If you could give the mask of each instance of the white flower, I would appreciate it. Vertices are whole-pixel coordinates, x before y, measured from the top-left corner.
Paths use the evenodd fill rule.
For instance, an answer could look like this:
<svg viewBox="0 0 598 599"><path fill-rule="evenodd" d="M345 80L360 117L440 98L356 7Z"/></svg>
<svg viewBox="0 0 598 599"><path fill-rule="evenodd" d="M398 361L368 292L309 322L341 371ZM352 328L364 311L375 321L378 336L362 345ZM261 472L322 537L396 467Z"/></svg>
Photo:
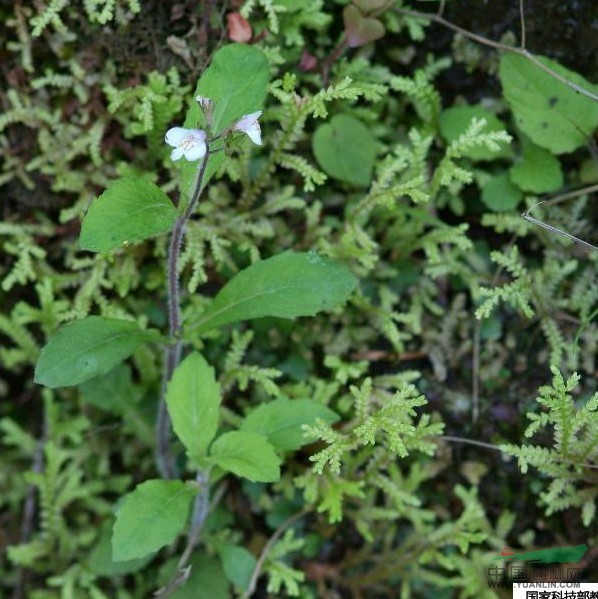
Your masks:
<svg viewBox="0 0 598 599"><path fill-rule="evenodd" d="M187 161L194 161L203 158L207 152L206 135L205 131L197 129L188 129L180 127L175 127L168 130L165 136L166 143L174 148L171 153L171 158L174 162L184 156Z"/></svg>
<svg viewBox="0 0 598 599"><path fill-rule="evenodd" d="M257 112L242 116L236 124L232 128L233 131L240 131L246 133L255 145L262 145L261 138L261 132L258 120L263 111L257 111Z"/></svg>

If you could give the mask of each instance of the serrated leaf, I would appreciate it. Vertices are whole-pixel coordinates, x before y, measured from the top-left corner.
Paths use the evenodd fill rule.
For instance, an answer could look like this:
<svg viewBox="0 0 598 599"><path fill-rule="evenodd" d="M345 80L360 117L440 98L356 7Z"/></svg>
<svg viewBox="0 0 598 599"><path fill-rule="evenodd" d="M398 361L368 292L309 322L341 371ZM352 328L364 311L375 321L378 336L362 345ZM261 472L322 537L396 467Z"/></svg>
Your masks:
<svg viewBox="0 0 598 599"><path fill-rule="evenodd" d="M547 150L529 142L525 142L523 146L523 154L521 158L510 170L510 178L521 190L539 194L551 192L560 188L563 184L563 175L559 160Z"/></svg>
<svg viewBox="0 0 598 599"><path fill-rule="evenodd" d="M373 167L376 155L376 140L368 127L360 121L348 115L342 114L337 114L329 122L319 126L313 137L312 146L315 157L322 169L329 175L339 180L361 186L367 186L371 182Z"/></svg>
<svg viewBox="0 0 598 599"><path fill-rule="evenodd" d="M509 103L519 127L534 143L556 154L570 152L585 144L598 125L598 103L574 90L556 79L522 56L511 54L504 54L501 59L499 74L505 96ZM576 73L545 57L538 57L542 63L566 79L586 89L593 91L597 88Z"/></svg>
<svg viewBox="0 0 598 599"><path fill-rule="evenodd" d="M168 232L172 229L177 213L176 209L166 194L155 183L139 178L128 178L117 181L97 198L91 205L83 221L79 242L82 249L98 252L119 249L128 244L144 240L153 236Z"/></svg>
<svg viewBox="0 0 598 599"><path fill-rule="evenodd" d="M42 349L36 366L34 382L52 388L77 385L88 379L105 374L132 354L144 342L160 339L155 332L142 330L135 322L93 316L69 323L60 328Z"/></svg>
<svg viewBox="0 0 598 599"><path fill-rule="evenodd" d="M221 394L220 387L215 378L214 371L199 353L193 352L185 358L181 364L177 367L167 388L166 395L166 401L173 426L175 432L191 457L200 457L206 454L209 445L216 433L219 421L219 411L221 400Z"/></svg>
<svg viewBox="0 0 598 599"><path fill-rule="evenodd" d="M523 196L521 190L515 185L511 181L507 173L503 173L493 177L487 181L482 190L481 198L486 206L495 212L506 212L514 210L520 202Z"/></svg>
<svg viewBox="0 0 598 599"><path fill-rule="evenodd" d="M197 492L194 488L181 481L149 480L137 486L135 490L127 495L117 513L112 535L112 556L115 561L127 561L142 558L157 551L164 546L170 544L185 527L192 502Z"/></svg>
<svg viewBox="0 0 598 599"><path fill-rule="evenodd" d="M254 410L242 421L241 430L255 433L265 436L272 445L281 450L295 450L310 442L303 435L302 425L313 425L318 417L330 424L338 421L339 416L327 407L312 400L306 399L289 400L281 398L259 406Z"/></svg>
<svg viewBox="0 0 598 599"><path fill-rule="evenodd" d="M217 465L224 470L248 479L254 482L277 482L280 478L280 460L273 447L264 436L255 433L242 431L234 431L223 434L215 440L210 449L210 456L209 461Z"/></svg>
<svg viewBox="0 0 598 599"><path fill-rule="evenodd" d="M112 557L111 536L112 525L103 528L99 539L96 543L85 562L87 567L97 576L110 577L129 574L141 570L150 560L152 556L147 556L141 559L137 559L129 561L114 561Z"/></svg>
<svg viewBox="0 0 598 599"><path fill-rule="evenodd" d="M439 124L441 135L449 144L459 138L468 128L474 118L479 119L483 119L487 122L481 133L485 133L500 131L504 131L506 128L502 121L492 113L478 105L474 106L465 105L463 106L455 106L442 111L439 118ZM492 150L484 146L478 146L465 149L462 154L467 157L473 160L492 160L511 155L511 151L509 146L505 144L501 144L500 150Z"/></svg>
<svg viewBox="0 0 598 599"><path fill-rule="evenodd" d="M347 267L330 259L311 253L297 253L289 251L256 263L236 275L217 295L197 324L198 332L203 332L229 323L269 316L284 318L293 318L315 314L345 301L356 286L357 280Z"/></svg>
<svg viewBox="0 0 598 599"><path fill-rule="evenodd" d="M234 545L227 544L219 548L219 554L221 559L224 572L230 582L236 587L242 590L246 590L249 584L257 563L255 557L246 548Z"/></svg>

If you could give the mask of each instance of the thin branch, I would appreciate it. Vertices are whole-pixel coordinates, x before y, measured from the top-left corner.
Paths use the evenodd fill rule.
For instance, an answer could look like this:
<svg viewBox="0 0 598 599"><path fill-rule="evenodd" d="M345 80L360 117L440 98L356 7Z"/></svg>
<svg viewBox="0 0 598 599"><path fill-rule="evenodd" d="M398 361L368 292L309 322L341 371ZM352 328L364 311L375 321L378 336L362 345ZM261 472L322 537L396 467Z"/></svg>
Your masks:
<svg viewBox="0 0 598 599"><path fill-rule="evenodd" d="M438 439L446 441L467 444L499 452L504 454L505 452L498 446L488 443L476 440L461 437L444 435L442 436L434 437L434 439ZM555 461L563 463L568 463L577 466L579 466L590 469L598 469L598 464L592 464L585 462L579 463L572 460L558 458L554 458ZM510 457L514 457L509 454L505 454Z"/></svg>
<svg viewBox="0 0 598 599"><path fill-rule="evenodd" d="M521 32L520 35L520 44L522 49L525 49L526 45L526 28L525 23L524 4L524 0L520 0L519 3L520 25Z"/></svg>
<svg viewBox="0 0 598 599"><path fill-rule="evenodd" d="M572 82L542 63L539 59L524 48L515 47L500 43L489 39L462 28L436 14L416 11L399 7L393 9L401 14L438 23L481 44L489 46L501 51L513 53L522 56L530 61L548 74L566 85L577 92L597 102L598 102L598 95Z"/></svg>
<svg viewBox="0 0 598 599"><path fill-rule="evenodd" d="M305 508L287 519L280 525L265 545L256 563L250 582L246 591L243 595L241 599L248 599L252 596L256 589L257 583L264 563L269 553L282 534L295 522L307 514L310 510L309 508Z"/></svg>
<svg viewBox="0 0 598 599"><path fill-rule="evenodd" d="M174 461L170 448L170 437L171 425L165 399L167 385L180 361L182 347L180 337L181 318L180 313L180 298L178 264L187 223L195 209L203 191L203 181L210 154L208 150L201 162L197 175L192 196L183 213L176 220L171 236L168 253L167 264L168 296L168 312L170 344L166 349L164 361L164 371L157 418L157 437L156 460L158 469L163 478L172 479L175 473Z"/></svg>
<svg viewBox="0 0 598 599"><path fill-rule="evenodd" d="M526 210L521 216L525 220L552 232L563 236L593 251L598 251L598 247L591 244L586 241L558 228L548 224L530 215L530 211L543 204L550 205L554 205L570 199L598 191L598 184L590 186L568 192L538 202Z"/></svg>

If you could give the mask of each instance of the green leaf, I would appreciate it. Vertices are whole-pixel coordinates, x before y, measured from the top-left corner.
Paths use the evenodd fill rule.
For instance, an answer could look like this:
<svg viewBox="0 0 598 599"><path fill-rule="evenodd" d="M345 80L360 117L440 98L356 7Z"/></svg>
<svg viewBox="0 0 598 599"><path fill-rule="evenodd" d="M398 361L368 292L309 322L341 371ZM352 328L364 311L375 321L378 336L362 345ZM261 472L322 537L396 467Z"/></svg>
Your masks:
<svg viewBox="0 0 598 599"><path fill-rule="evenodd" d="M209 98L214 102L213 123L213 133L218 133L244 115L254 112L262 108L266 95L269 76L269 66L266 57L258 48L245 44L230 44L221 48L214 54L210 65L200 78L193 97L199 95ZM198 124L205 126L203 115L195 98L183 126L195 128Z"/></svg>
<svg viewBox="0 0 598 599"><path fill-rule="evenodd" d="M563 184L563 175L559 160L552 154L548 151L530 142L524 142L522 159L513 166L510 170L510 175L511 181L524 191L540 194L554 191L560 188Z"/></svg>
<svg viewBox="0 0 598 599"><path fill-rule="evenodd" d="M144 557L171 543L185 527L192 502L197 492L194 488L180 481L149 480L137 486L135 490L127 495L117 513L112 535L112 553L114 561L127 561Z"/></svg>
<svg viewBox="0 0 598 599"><path fill-rule="evenodd" d="M156 333L142 330L135 322L91 316L71 323L60 328L42 349L36 366L34 382L52 388L76 385L94 377L105 374L132 354L142 343L161 338Z"/></svg>
<svg viewBox="0 0 598 599"><path fill-rule="evenodd" d="M146 410L140 407L139 403L143 395L141 387L133 382L130 365L121 363L104 375L87 380L78 387L83 401L100 409L121 415L127 426L146 444L150 446L155 442L155 432L150 418Z"/></svg>
<svg viewBox="0 0 598 599"><path fill-rule="evenodd" d="M281 462L273 447L263 436L252 432L238 431L234 431L223 434L215 440L210 449L210 456L209 461L217 465L224 470L231 472L238 476L243 477L255 482L277 482L280 478L280 471L279 467Z"/></svg>
<svg viewBox="0 0 598 599"><path fill-rule="evenodd" d="M467 129L474 118L479 119L485 119L486 125L482 130L483 133L502 131L506 129L505 125L494 114L479 106L455 106L442 111L439 118L439 122L440 132L442 136L449 144L459 138ZM466 149L462 155L473 160L494 160L503 157L507 157L511 155L511 150L509 146L505 144L501 144L501 149L495 151L483 146L479 146Z"/></svg>
<svg viewBox="0 0 598 599"><path fill-rule="evenodd" d="M523 195L520 189L512 183L507 173L503 173L488 180L482 189L481 199L487 207L495 212L506 212L514 210L518 205L522 199Z"/></svg>
<svg viewBox="0 0 598 599"><path fill-rule="evenodd" d="M368 127L360 121L348 115L342 114L336 114L329 122L319 126L313 137L312 146L315 157L322 169L329 175L339 180L360 186L366 186L370 184L372 177L372 172L376 154L376 140Z"/></svg>
<svg viewBox="0 0 598 599"><path fill-rule="evenodd" d="M197 324L200 333L229 323L269 316L284 318L294 318L313 314L330 308L345 301L356 286L357 280L347 267L330 259L320 256L315 253L296 253L289 251L256 263L237 274L217 295Z"/></svg>
<svg viewBox="0 0 598 599"><path fill-rule="evenodd" d="M190 575L183 586L175 590L169 595L169 599L198 599L198 595L209 599L230 599L229 584L220 560L213 556L209 555L204 552L196 552L190 561L191 569Z"/></svg>
<svg viewBox="0 0 598 599"><path fill-rule="evenodd" d="M133 404L139 401L141 394L140 390L133 385L131 370L127 364L123 363L110 370L107 374L87 380L78 387L81 393L81 398L84 402L103 410L119 414L123 413L125 406Z"/></svg>
<svg viewBox="0 0 598 599"><path fill-rule="evenodd" d="M214 371L199 353L194 352L188 355L185 359L176 369L166 391L166 401L174 430L191 457L200 457L206 454L209 445L216 433L219 421L219 411L221 400L221 394L220 387L215 378Z"/></svg>
<svg viewBox="0 0 598 599"><path fill-rule="evenodd" d="M268 62L263 53L255 47L244 44L230 44L216 51L209 67L204 72L199 80L195 90L191 106L187 112L184 127L189 128L202 128L206 125L203 113L195 99L197 95L209 98L214 102L213 125L213 133L217 133L243 116L261 109L266 96L269 77L269 69ZM177 164L181 177L181 189L184 199L190 197L197 172L200 163L182 160ZM203 179L203 188L225 160L224 151L210 155Z"/></svg>
<svg viewBox="0 0 598 599"><path fill-rule="evenodd" d="M83 220L79 242L82 249L98 252L102 252L121 248L125 245L146 239L153 236L168 232L172 229L177 213L176 209L166 194L156 184L140 178L125 178L117 181L93 202Z"/></svg>
<svg viewBox="0 0 598 599"><path fill-rule="evenodd" d="M556 154L570 152L585 144L598 125L598 103L579 93L542 70L524 57L511 54L504 54L501 59L499 73L505 96L510 104L519 128L538 145ZM597 88L579 75L544 57L539 57L540 62L568 80L593 92Z"/></svg>
<svg viewBox="0 0 598 599"><path fill-rule="evenodd" d="M304 438L302 425L314 425L317 417L330 424L338 421L339 416L327 407L312 400L306 399L289 400L281 398L259 406L254 410L242 421L241 430L262 435L279 450L295 450L308 443L309 439Z"/></svg>
<svg viewBox="0 0 598 599"><path fill-rule="evenodd" d="M241 590L247 590L257 563L255 557L245 548L238 546L227 544L220 547L219 552L223 569L229 581Z"/></svg>
<svg viewBox="0 0 598 599"><path fill-rule="evenodd" d="M85 562L87 567L97 576L110 577L129 574L141 570L151 560L151 556L147 556L141 559L137 559L129 561L114 561L112 555L111 539L112 533L112 523L108 526L104 526L97 542Z"/></svg>

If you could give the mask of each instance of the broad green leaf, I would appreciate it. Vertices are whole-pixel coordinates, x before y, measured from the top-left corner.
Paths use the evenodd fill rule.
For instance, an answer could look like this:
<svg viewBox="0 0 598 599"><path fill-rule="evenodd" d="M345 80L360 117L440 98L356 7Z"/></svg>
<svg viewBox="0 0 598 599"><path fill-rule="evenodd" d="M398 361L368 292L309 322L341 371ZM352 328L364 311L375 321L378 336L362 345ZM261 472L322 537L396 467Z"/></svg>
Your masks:
<svg viewBox="0 0 598 599"><path fill-rule="evenodd" d="M174 430L191 457L200 457L206 454L209 445L216 433L219 421L219 411L221 400L220 387L215 378L214 371L199 353L193 352L187 356L175 371L166 391L166 401Z"/></svg>
<svg viewBox="0 0 598 599"><path fill-rule="evenodd" d="M507 173L503 173L488 180L482 189L481 199L487 207L496 212L505 212L514 210L522 199L523 195L520 189L512 183Z"/></svg>
<svg viewBox="0 0 598 599"><path fill-rule="evenodd" d="M42 349L35 370L35 382L52 388L77 385L88 379L105 374L132 354L142 343L159 339L159 334L142 330L135 322L92 316L70 323L60 328Z"/></svg>
<svg viewBox="0 0 598 599"><path fill-rule="evenodd" d="M131 370L127 364L123 363L110 370L107 374L87 380L79 386L81 397L84 402L103 410L115 413L122 413L125 406L133 404L138 402L142 393L133 384Z"/></svg>
<svg viewBox="0 0 598 599"><path fill-rule="evenodd" d="M313 136L312 146L315 157L319 164L325 172L336 179L360 186L366 186L370 184L372 177L372 172L376 154L376 140L368 127L360 121L351 116L343 114L338 114L333 117L330 122L320 125Z"/></svg>
<svg viewBox="0 0 598 599"><path fill-rule="evenodd" d="M256 482L277 482L280 478L280 460L273 447L264 436L252 432L238 431L233 431L223 434L215 440L210 449L210 456L209 461L217 465L224 470Z"/></svg>
<svg viewBox="0 0 598 599"><path fill-rule="evenodd" d="M338 415L327 407L312 400L306 399L289 400L281 398L261 405L252 411L243 421L241 430L257 433L266 437L269 443L282 450L296 450L310 441L303 436L302 425L313 425L316 419L320 418L328 423L334 423L339 419Z"/></svg>
<svg viewBox="0 0 598 599"><path fill-rule="evenodd" d="M131 367L125 363L121 363L104 375L87 380L78 387L83 401L100 409L121 415L127 427L131 429L143 442L150 446L155 442L155 432L150 418L145 409L140 409L139 404L144 391L132 381Z"/></svg>
<svg viewBox="0 0 598 599"><path fill-rule="evenodd" d="M190 561L191 568L191 572L189 577L184 584L169 595L169 599L197 599L203 597L207 599L230 599L229 587L229 583L220 560L216 557L209 555L204 552L196 552Z"/></svg>
<svg viewBox="0 0 598 599"><path fill-rule="evenodd" d="M289 251L256 263L237 274L216 296L195 327L201 332L234 322L270 316L285 318L312 315L331 308L345 301L356 286L357 280L347 267L330 259L320 256L315 253L297 253Z"/></svg>
<svg viewBox="0 0 598 599"><path fill-rule="evenodd" d="M499 74L504 93L510 105L519 128L536 144L556 154L570 152L585 144L598 125L598 103L579 93L542 70L524 57L511 54L504 54L501 59ZM566 79L592 92L597 88L579 75L544 57L539 57L542 63Z"/></svg>
<svg viewBox="0 0 598 599"><path fill-rule="evenodd" d="M269 65L265 56L257 47L244 44L230 44L221 48L214 54L210 65L199 80L193 97L199 95L209 98L214 102L213 125L213 133L218 133L244 115L260 110L265 100L269 75ZM184 126L194 128L205 125L202 113L197 102L193 99L193 103L187 114Z"/></svg>
<svg viewBox="0 0 598 599"><path fill-rule="evenodd" d="M142 178L125 178L117 181L93 202L83 220L79 242L82 249L99 252L118 249L128 244L143 240L156 235L168 232L172 229L177 213L176 209L168 197L157 185Z"/></svg>
<svg viewBox="0 0 598 599"><path fill-rule="evenodd" d="M551 192L560 188L563 184L563 175L559 160L550 152L530 142L525 142L523 146L523 153L522 157L510 170L510 180L523 190L539 194Z"/></svg>
<svg viewBox="0 0 598 599"><path fill-rule="evenodd" d="M223 569L229 581L236 587L242 590L246 590L250 582L257 563L255 557L248 550L243 547L227 544L220 547L219 552Z"/></svg>
<svg viewBox="0 0 598 599"><path fill-rule="evenodd" d="M137 486L135 490L127 495L117 513L112 535L112 553L114 561L127 561L141 558L157 551L162 547L171 543L185 527L192 502L197 492L193 487L181 481L149 480Z"/></svg>
<svg viewBox="0 0 598 599"><path fill-rule="evenodd" d="M108 523L110 526L104 526L97 542L86 560L86 565L96 576L109 577L129 574L140 570L151 560L151 556L147 556L143 558L129 561L114 561L112 557L112 548L111 544L112 530L113 523Z"/></svg>
<svg viewBox="0 0 598 599"><path fill-rule="evenodd" d="M453 142L461 136L467 129L474 118L479 119L485 119L486 125L481 132L486 133L500 131L504 131L506 128L502 121L492 113L478 105L474 106L455 106L442 111L439 118L440 131L443 138L449 143ZM484 146L473 147L466 150L463 155L473 160L493 160L511 155L511 147L505 144L501 144L501 150L492 150Z"/></svg>

